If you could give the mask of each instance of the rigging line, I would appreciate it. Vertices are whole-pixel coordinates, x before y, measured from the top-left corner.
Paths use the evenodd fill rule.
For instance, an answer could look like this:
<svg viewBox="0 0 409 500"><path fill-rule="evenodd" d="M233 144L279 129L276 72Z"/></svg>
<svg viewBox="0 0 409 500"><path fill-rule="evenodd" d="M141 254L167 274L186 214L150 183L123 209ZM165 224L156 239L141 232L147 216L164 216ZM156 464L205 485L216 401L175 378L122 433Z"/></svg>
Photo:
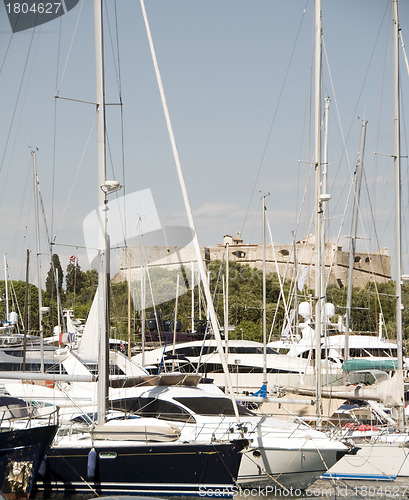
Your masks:
<svg viewBox="0 0 409 500"><path fill-rule="evenodd" d="M354 122L357 111L358 105L361 100L366 82L369 77L369 71L373 62L375 54L375 50L378 45L382 26L384 24L388 6L386 6L384 13L378 32L369 62L365 74L359 95L354 110L352 119L346 136L345 136L341 122L339 108L334 86L332 75L330 67L324 37L323 40L323 48L332 90L334 98L337 120L343 143L343 148L341 157L338 163L340 167L342 157L345 153L351 179L353 178L353 173L347 150L345 146L352 129L352 125Z"/></svg>
<svg viewBox="0 0 409 500"><path fill-rule="evenodd" d="M116 178L114 169L114 165L113 161L112 152L109 140L108 132L109 131L105 130L106 140L109 159L109 161L111 168L112 175L114 179Z"/></svg>
<svg viewBox="0 0 409 500"><path fill-rule="evenodd" d="M51 191L51 212L50 231L53 235L54 217L55 193L56 179L56 156L57 134L57 99L54 99L53 122L53 141L52 164ZM60 64L61 44L62 22L62 15L59 21L60 26L59 31L58 41L57 56L57 63L55 79L55 94L57 93L58 81L58 77Z"/></svg>
<svg viewBox="0 0 409 500"><path fill-rule="evenodd" d="M353 174L351 164L346 146L347 140L350 134L354 120L351 121L347 134L346 139L343 129L340 117L339 109L332 76L324 39L323 40L323 49L327 66L330 81L330 85L332 90L336 113L338 124L342 140L342 148L341 157L338 162L337 170L338 171L340 167L342 158L345 154L346 161L348 166L350 177L353 181ZM358 103L362 94L364 85L362 85L360 95L358 99L353 114L355 118L357 110ZM365 76L364 81L365 82L368 76L369 69L369 65ZM336 172L334 176L334 180L337 176L337 172ZM332 188L334 185L335 180L332 181ZM372 54L372 60L374 54ZM341 194L338 196L341 197Z"/></svg>
<svg viewBox="0 0 409 500"><path fill-rule="evenodd" d="M68 194L66 202L60 218L59 224L58 224L55 232L50 243L54 243L57 235L62 225L64 216L66 211L68 207L68 203L71 197L78 176L84 160L85 154L88 148L89 143L91 139L91 136L95 127L96 118L98 117L96 113L86 142L74 177L72 183L71 188Z"/></svg>
<svg viewBox="0 0 409 500"><path fill-rule="evenodd" d="M25 242L26 237L27 225L27 221L24 226L23 217L23 210L26 205L20 204L16 227L12 249L12 254L14 255L18 248L18 244L20 240L18 240L19 236L23 229L23 242ZM31 166L29 161L28 165L25 178L25 183L22 194L22 199L26 201L27 199L31 204L30 199L30 194L31 193L27 194L29 185L31 187ZM26 251L25 246L21 250L21 261L24 262L26 257ZM20 279L22 279L23 271L24 273L23 266L20 269Z"/></svg>
<svg viewBox="0 0 409 500"><path fill-rule="evenodd" d="M379 112L378 114L380 118L382 115L384 101L383 98L384 94L386 73L385 69L386 65L387 44L385 44L384 65L382 74L381 89L381 97L379 100ZM375 157L373 176L373 191L372 191L374 202L374 207L378 206L377 205L376 199L377 193L377 186L375 181L378 175L378 156ZM379 151L378 145L379 145L381 130L381 121L379 118L378 123L376 142L376 147L375 151ZM391 35L390 30L392 26L392 23L388 23L388 33L387 40L391 40Z"/></svg>
<svg viewBox="0 0 409 500"><path fill-rule="evenodd" d="M78 14L76 20L76 21L73 32L71 37L71 41L69 47L65 62L59 83L57 87L56 95L59 95L60 91L65 75L66 69L67 71L68 62L73 46L74 41L77 31L79 24L80 17L82 13L83 7L85 3L85 0L82 0Z"/></svg>
<svg viewBox="0 0 409 500"><path fill-rule="evenodd" d="M406 52L406 48L404 42L401 27L399 30L399 36L401 41L401 45L404 56L406 67L409 76L409 65L408 58Z"/></svg>
<svg viewBox="0 0 409 500"><path fill-rule="evenodd" d="M109 19L109 15L106 15L105 18L107 23L111 49L112 50L113 60L115 71L118 88L118 92L121 97L120 79L119 74L119 57L118 36L116 38L116 53L115 55L113 48L114 46L112 33L111 26ZM116 17L117 13L116 8L116 1L114 5L115 9L115 20L116 34L118 35L117 30L117 21ZM108 8L105 0L104 0L105 10L108 14Z"/></svg>
<svg viewBox="0 0 409 500"><path fill-rule="evenodd" d="M372 217L373 228L376 240L377 248L380 249L380 244L375 224L374 213L369 195L368 184L366 180L365 169L362 170L363 175L368 194L368 202L370 206L370 213ZM378 285L374 278L373 283L380 311L383 317L384 317L382 305L380 299L380 295L378 289ZM372 261L370 259L371 270L372 276L375 276L373 269ZM386 332L386 337L388 337L387 326L385 323L384 325ZM366 243L367 251L369 255L369 250Z"/></svg>
<svg viewBox="0 0 409 500"><path fill-rule="evenodd" d="M378 249L380 249L380 239L376 228L375 217L375 212L371 200L369 192L368 183L366 179L365 170L363 170L363 178L364 176L365 185L367 189L368 200L369 206L372 222L373 229L376 243ZM386 226L388 226L392 215L393 208L390 209L390 210L388 222Z"/></svg>
<svg viewBox="0 0 409 500"><path fill-rule="evenodd" d="M121 163L123 182L123 186L125 186L125 166L124 143L123 109L121 81L120 60L118 29L117 2L115 0L114 7L115 28L116 38L116 56L113 49L114 45L110 21L108 14L106 17L107 22L111 48L112 49L113 59L118 89L120 112L120 119L121 127L120 125L121 143ZM108 137L108 132L106 128L106 137L109 156L113 177L116 178L114 170L114 165L111 148ZM126 227L126 204L124 204L124 210L125 210L122 222L122 228L124 241L126 241L127 228ZM106 12L108 12L106 1L104 3ZM123 193L126 194L125 188ZM118 194L116 196L118 199Z"/></svg>
<svg viewBox="0 0 409 500"><path fill-rule="evenodd" d="M120 120L121 142L121 153L122 169L123 191L124 196L127 194L126 189L126 183L125 160L125 150L124 127L124 118L122 96L121 64L120 56L119 37L118 21L117 6L117 0L114 1L115 20L116 42L116 46L118 62L118 84L119 100L121 104L120 109ZM127 230L126 223L127 219L126 214L126 205L124 205L125 236L126 238Z"/></svg>
<svg viewBox="0 0 409 500"><path fill-rule="evenodd" d="M280 290L280 294L279 299L282 295L282 297L284 308L284 312L286 320L290 323L291 322L290 317L288 311L288 306L285 297L283 285L283 282L280 275L276 256L275 247L272 235L271 228L268 217L266 217L268 232L273 251L273 255L276 268L276 273L278 278ZM277 303L274 319L275 321L278 310L279 303ZM269 343L271 340L272 328L270 334Z"/></svg>
<svg viewBox="0 0 409 500"><path fill-rule="evenodd" d="M240 428L241 434L243 434L243 429L240 420L240 416L226 359L224 353L217 316L213 305L210 288L206 281L206 274L203 261L195 223L185 181L172 124L170 117L169 109L167 105L165 92L150 28L145 7L145 0L140 0L140 3L150 50L163 111L169 136L180 188L182 192L182 197L189 225L193 232L193 244L201 277L203 283L209 317L213 328L213 333L215 337L218 351L220 355L229 395L231 399L237 423Z"/></svg>
<svg viewBox="0 0 409 500"><path fill-rule="evenodd" d="M10 49L13 38L14 33L12 32L10 36L9 41L7 45L7 47L4 55L3 60L0 67L0 74L2 73L7 57L9 50Z"/></svg>
<svg viewBox="0 0 409 500"><path fill-rule="evenodd" d="M18 90L16 100L13 111L11 123L9 127L8 133L6 138L6 142L4 147L3 152L2 158L0 164L0 173L4 165L5 157L8 147L10 139L11 133L14 123L16 117L18 104L22 91L24 81L28 65L30 55L33 44L34 37L36 32L36 28L33 28L31 36L29 46L26 59L24 65L23 72L20 80L20 84Z"/></svg>
<svg viewBox="0 0 409 500"><path fill-rule="evenodd" d="M20 129L22 118L22 116L30 86L28 82L30 82L33 70L35 65L33 63L28 74L26 78L27 82L25 87L24 96L17 100L21 100L20 107L20 111L18 119L18 122L15 127L17 131ZM2 192L0 196L0 200L3 199L4 194L7 189L7 180L10 172L11 164L11 158L13 158L17 143L18 139L18 133L15 133L13 144L10 149L11 149L10 158L8 165L7 171L5 174L5 178L2 184ZM32 61L34 61L36 57L35 55L37 51L40 40L40 36L37 36L34 43L32 50L34 53L31 57Z"/></svg>
<svg viewBox="0 0 409 500"><path fill-rule="evenodd" d="M251 194L246 213L242 228L242 234L244 231L244 227L245 227L250 208L261 171L269 142L271 137L272 131L275 124L276 118L286 82L288 77L290 68L293 58L303 22L306 11L308 0L307 1L303 10L297 33L292 49L289 62L286 71L281 89L279 94L278 99L274 112L273 117L267 136L266 142L260 159L259 166Z"/></svg>
<svg viewBox="0 0 409 500"><path fill-rule="evenodd" d="M9 283L11 288L11 295L12 309L17 309L18 315L18 321L17 325L18 333L20 333L23 328L23 324L22 320L23 316L17 297L17 293L14 285L14 281L10 279L10 276L8 275L9 279ZM7 268L9 269L9 267L7 264Z"/></svg>
<svg viewBox="0 0 409 500"><path fill-rule="evenodd" d="M119 210L119 215L121 224L123 240L124 240L125 246L127 246L126 229L126 210L127 204L125 203L123 204L124 208L124 212L123 214L121 210ZM116 178L114 169L114 165L111 148L108 136L108 133L106 129L106 137L107 149L109 156L110 163L112 172L113 178ZM118 201L120 197L118 193L115 193L116 200Z"/></svg>

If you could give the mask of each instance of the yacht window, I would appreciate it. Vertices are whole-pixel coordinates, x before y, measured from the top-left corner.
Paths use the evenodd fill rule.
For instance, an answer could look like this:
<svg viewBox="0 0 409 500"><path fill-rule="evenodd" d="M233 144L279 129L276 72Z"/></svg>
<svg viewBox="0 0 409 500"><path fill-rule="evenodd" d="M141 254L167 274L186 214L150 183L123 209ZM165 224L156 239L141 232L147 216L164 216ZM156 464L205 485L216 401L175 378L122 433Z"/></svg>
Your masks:
<svg viewBox="0 0 409 500"><path fill-rule="evenodd" d="M397 357L397 348L390 349L380 348L351 348L350 351L350 357L365 357L369 356L380 357Z"/></svg>
<svg viewBox="0 0 409 500"><path fill-rule="evenodd" d="M186 421L193 422L195 421L192 415L183 408L180 407L171 402L162 400L155 398L143 397L127 398L119 400L114 400L110 402L112 409L130 412L146 417L159 418L159 419L188 422Z"/></svg>
<svg viewBox="0 0 409 500"><path fill-rule="evenodd" d="M349 377L348 378L348 383L351 385L362 384L367 385L371 385L375 383L376 381L375 377L369 372L354 372L356 373L351 373Z"/></svg>
<svg viewBox="0 0 409 500"><path fill-rule="evenodd" d="M236 354L263 354L263 346L231 346L233 347L229 347L229 353ZM266 350L267 354L278 354L278 352L273 349L267 346Z"/></svg>
<svg viewBox="0 0 409 500"><path fill-rule="evenodd" d="M204 346L202 351L202 346L188 346L176 350L177 355L181 355L187 357L191 356L198 357L202 354L203 355L212 353L216 351L217 347L215 346Z"/></svg>
<svg viewBox="0 0 409 500"><path fill-rule="evenodd" d="M174 398L174 399L190 409L195 413L202 415L214 415L235 416L233 405L230 399L222 397L218 398L197 397L193 398L182 397ZM242 405L238 405L239 414L245 416L252 415L254 414Z"/></svg>

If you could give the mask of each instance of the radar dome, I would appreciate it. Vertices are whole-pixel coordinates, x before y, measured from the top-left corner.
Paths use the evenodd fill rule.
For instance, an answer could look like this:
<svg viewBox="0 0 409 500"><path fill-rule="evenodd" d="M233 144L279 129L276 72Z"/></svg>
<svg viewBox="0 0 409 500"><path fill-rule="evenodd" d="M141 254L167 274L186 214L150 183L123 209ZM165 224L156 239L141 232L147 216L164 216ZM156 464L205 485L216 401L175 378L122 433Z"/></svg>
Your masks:
<svg viewBox="0 0 409 500"><path fill-rule="evenodd" d="M306 318L311 317L311 307L309 302L301 302L299 305L299 313L302 317L306 319Z"/></svg>

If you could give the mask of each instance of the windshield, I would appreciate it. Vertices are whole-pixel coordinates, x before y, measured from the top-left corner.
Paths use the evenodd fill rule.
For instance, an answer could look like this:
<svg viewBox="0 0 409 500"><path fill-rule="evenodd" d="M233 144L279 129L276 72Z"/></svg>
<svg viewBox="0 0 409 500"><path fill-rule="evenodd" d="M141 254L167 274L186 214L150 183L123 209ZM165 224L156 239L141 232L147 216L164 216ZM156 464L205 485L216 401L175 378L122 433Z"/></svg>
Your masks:
<svg viewBox="0 0 409 500"><path fill-rule="evenodd" d="M195 413L201 415L214 415L235 416L233 405L230 399L223 397L218 398L198 397L190 398L192 397L176 397L175 400L187 407ZM249 416L254 414L242 405L237 405L240 415Z"/></svg>

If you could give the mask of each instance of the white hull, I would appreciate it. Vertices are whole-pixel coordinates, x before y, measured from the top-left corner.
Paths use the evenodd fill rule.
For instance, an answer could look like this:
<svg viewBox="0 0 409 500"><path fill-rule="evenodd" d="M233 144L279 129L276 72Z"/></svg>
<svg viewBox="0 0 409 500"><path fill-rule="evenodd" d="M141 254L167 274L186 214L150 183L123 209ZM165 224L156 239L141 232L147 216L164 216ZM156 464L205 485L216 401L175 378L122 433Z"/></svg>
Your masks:
<svg viewBox="0 0 409 500"><path fill-rule="evenodd" d="M402 443L380 443L376 442L359 444L359 449L356 455L346 455L333 466L329 470L323 477L328 478L359 480L394 480L398 477L409 477L409 448Z"/></svg>
<svg viewBox="0 0 409 500"><path fill-rule="evenodd" d="M245 452L239 469L238 484L239 486L248 488L267 487L267 486L290 489L291 488L304 490L323 474L326 469L326 463L333 464L337 459L337 450L324 450L310 449L301 451L298 449L287 449L276 447L264 447L263 452L255 456L253 451Z"/></svg>

